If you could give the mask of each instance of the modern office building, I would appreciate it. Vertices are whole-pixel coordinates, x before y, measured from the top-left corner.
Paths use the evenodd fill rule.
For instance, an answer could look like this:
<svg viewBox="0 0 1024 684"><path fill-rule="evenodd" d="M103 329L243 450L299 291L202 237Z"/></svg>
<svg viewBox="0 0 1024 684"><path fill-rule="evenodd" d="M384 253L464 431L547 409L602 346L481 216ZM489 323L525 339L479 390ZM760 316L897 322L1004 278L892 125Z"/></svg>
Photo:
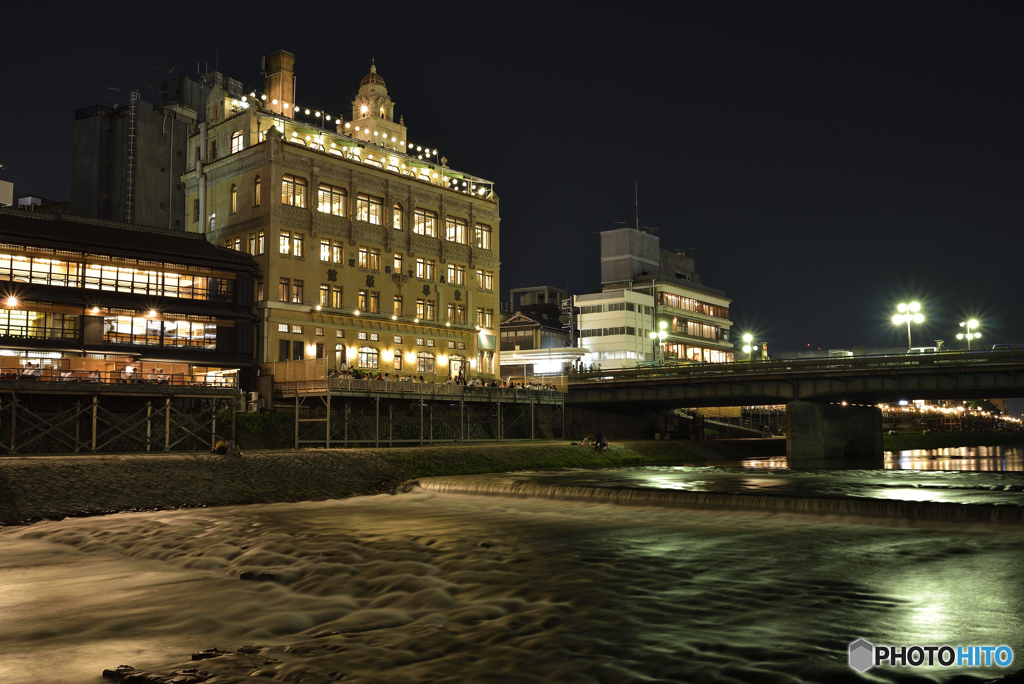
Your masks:
<svg viewBox="0 0 1024 684"><path fill-rule="evenodd" d="M641 363L726 362L734 360L734 347L730 340L729 299L724 292L703 285L691 254L661 249L658 236L629 228L601 232L601 258L602 292L575 296L574 304L579 310L578 322L580 345L591 351L581 359L588 366L599 366L603 369L634 367Z"/></svg>
<svg viewBox="0 0 1024 684"><path fill-rule="evenodd" d="M254 292L260 321L255 343L256 357L260 363L323 358L328 368L347 366L439 381L465 370L469 376L497 377L498 367L499 217L497 196L490 181L448 167L445 158L413 141L375 66L361 81L348 121L318 104L294 101L294 55L280 50L264 58L265 89L239 94L220 83L212 86L197 134L190 138L185 171L187 230L205 235L211 242L251 255L262 271Z"/></svg>

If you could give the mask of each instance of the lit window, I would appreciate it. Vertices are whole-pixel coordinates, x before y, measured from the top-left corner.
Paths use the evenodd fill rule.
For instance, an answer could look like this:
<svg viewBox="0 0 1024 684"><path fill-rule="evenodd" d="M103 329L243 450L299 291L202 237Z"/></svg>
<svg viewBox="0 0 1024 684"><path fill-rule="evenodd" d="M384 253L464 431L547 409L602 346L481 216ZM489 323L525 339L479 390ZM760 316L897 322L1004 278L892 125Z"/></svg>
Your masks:
<svg viewBox="0 0 1024 684"><path fill-rule="evenodd" d="M279 283L279 301L285 302L289 301L290 279L286 278L280 278Z"/></svg>
<svg viewBox="0 0 1024 684"><path fill-rule="evenodd" d="M292 256L299 257L303 256L303 235L298 233L294 233L292 239Z"/></svg>
<svg viewBox="0 0 1024 684"><path fill-rule="evenodd" d="M367 347L360 347L358 354L358 365L360 368L371 369L377 369L379 360L379 352L375 349Z"/></svg>
<svg viewBox="0 0 1024 684"><path fill-rule="evenodd" d="M393 265L394 273L398 274L402 274L403 262L403 255L395 253Z"/></svg>
<svg viewBox="0 0 1024 684"><path fill-rule="evenodd" d="M379 341L379 334L377 333L372 332L370 333L369 334L369 340L372 341Z"/></svg>
<svg viewBox="0 0 1024 684"><path fill-rule="evenodd" d="M278 324L278 332L282 332L287 333L289 332L289 325L287 324Z"/></svg>
<svg viewBox="0 0 1024 684"><path fill-rule="evenodd" d="M303 280L294 280L292 290L292 303L303 303Z"/></svg>
<svg viewBox="0 0 1024 684"><path fill-rule="evenodd" d="M315 330L315 335L318 336L324 336L324 328L320 327L316 327Z"/></svg>
<svg viewBox="0 0 1024 684"><path fill-rule="evenodd" d="M370 292L369 305L369 312L375 314L380 313L380 296L379 292Z"/></svg>
<svg viewBox="0 0 1024 684"><path fill-rule="evenodd" d="M403 316L403 299L401 295L394 296L393 309L393 315L398 316Z"/></svg>
<svg viewBox="0 0 1024 684"><path fill-rule="evenodd" d="M365 332L358 332L357 335L357 339L362 340L366 340L367 338L367 333Z"/></svg>
<svg viewBox="0 0 1024 684"><path fill-rule="evenodd" d="M282 254L290 254L291 248L291 235L290 231L285 231L281 230L279 236L279 252Z"/></svg>
<svg viewBox="0 0 1024 684"><path fill-rule="evenodd" d="M256 254L260 255L264 254L265 248L265 232L261 229L257 234L257 250Z"/></svg>
<svg viewBox="0 0 1024 684"><path fill-rule="evenodd" d="M360 290L358 293L358 309L362 311L367 310L368 305L369 295L368 291L364 290Z"/></svg>
<svg viewBox="0 0 1024 684"><path fill-rule="evenodd" d="M456 285L466 285L466 270L465 266L453 264L448 264L447 275L448 283Z"/></svg>
<svg viewBox="0 0 1024 684"><path fill-rule="evenodd" d="M467 240L467 220L449 216L446 219L446 233L445 240L462 244L466 244Z"/></svg>
<svg viewBox="0 0 1024 684"><path fill-rule="evenodd" d="M433 373L435 368L434 356L427 352L419 352L417 355L417 372L424 373Z"/></svg>
<svg viewBox="0 0 1024 684"><path fill-rule="evenodd" d="M339 286L333 286L331 294L331 308L342 308L342 288Z"/></svg>
<svg viewBox="0 0 1024 684"><path fill-rule="evenodd" d="M340 330L336 330L336 337L339 338L343 338L345 337L344 330L338 329Z"/></svg>
<svg viewBox="0 0 1024 684"><path fill-rule="evenodd" d="M239 130L232 134L230 142L230 149L232 154L242 151L243 147L243 132Z"/></svg>
<svg viewBox="0 0 1024 684"><path fill-rule="evenodd" d="M306 189L307 183L305 179L286 174L282 180L282 203L303 208L306 206Z"/></svg>
<svg viewBox="0 0 1024 684"><path fill-rule="evenodd" d="M394 339L394 343L398 344L402 344L403 342L403 337L395 334Z"/></svg>
<svg viewBox="0 0 1024 684"><path fill-rule="evenodd" d="M248 233L248 253L252 255L257 254L257 248L256 233Z"/></svg>
<svg viewBox="0 0 1024 684"><path fill-rule="evenodd" d="M474 246L482 249L491 250L492 231L490 225L480 224L479 223L474 225Z"/></svg>
<svg viewBox="0 0 1024 684"><path fill-rule="evenodd" d="M478 287L486 291L493 291L493 272L480 269L477 269L477 275Z"/></svg>
<svg viewBox="0 0 1024 684"><path fill-rule="evenodd" d="M302 334L303 330L301 325L292 325L292 333L298 334Z"/></svg>
<svg viewBox="0 0 1024 684"><path fill-rule="evenodd" d="M320 183L318 193L318 210L323 213L327 213L338 216L345 216L345 207L347 194L344 189Z"/></svg>
<svg viewBox="0 0 1024 684"><path fill-rule="evenodd" d="M364 194L357 194L357 219L363 221L380 226L383 212L383 199Z"/></svg>
<svg viewBox="0 0 1024 684"><path fill-rule="evenodd" d="M416 274L417 278L429 280L433 280L434 276L435 262L432 260L421 258L417 258Z"/></svg>
<svg viewBox="0 0 1024 684"><path fill-rule="evenodd" d="M321 262L329 262L331 257L331 241L323 239L320 242L320 258Z"/></svg>
<svg viewBox="0 0 1024 684"><path fill-rule="evenodd" d="M261 202L261 183L260 176L257 175L254 180L254 206L260 206Z"/></svg>
<svg viewBox="0 0 1024 684"><path fill-rule="evenodd" d="M319 289L319 304L324 307L329 306L330 298L330 289L328 285L321 285Z"/></svg>
<svg viewBox="0 0 1024 684"><path fill-rule="evenodd" d="M403 209L400 203L395 203L392 212L392 227L396 230L403 230Z"/></svg>
<svg viewBox="0 0 1024 684"><path fill-rule="evenodd" d="M237 211L237 188L235 184L230 185L230 189L229 202L230 200L229 213L234 215Z"/></svg>
<svg viewBox="0 0 1024 684"><path fill-rule="evenodd" d="M332 250L331 259L333 263L342 263L343 259L344 251L342 242L338 241L334 241L332 246Z"/></svg>
<svg viewBox="0 0 1024 684"><path fill-rule="evenodd" d="M414 212L414 223L413 232L417 234L424 235L428 237L437 237L437 213L430 211L417 208Z"/></svg>

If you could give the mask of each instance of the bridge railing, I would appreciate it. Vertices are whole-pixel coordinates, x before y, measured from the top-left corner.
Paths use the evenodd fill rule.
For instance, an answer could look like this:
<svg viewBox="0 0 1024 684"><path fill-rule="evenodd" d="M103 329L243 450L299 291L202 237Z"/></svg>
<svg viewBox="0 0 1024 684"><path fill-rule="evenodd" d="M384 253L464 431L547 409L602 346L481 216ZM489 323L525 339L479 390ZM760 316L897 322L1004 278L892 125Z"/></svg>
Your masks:
<svg viewBox="0 0 1024 684"><path fill-rule="evenodd" d="M683 362L677 365L653 366L630 369L603 370L570 374L567 379L571 383L597 381L670 378L692 376L696 377L734 375L792 374L802 372L876 370L880 368L907 369L911 367L932 368L976 367L976 364L1007 365L1024 365L1024 350L967 352L958 350L923 354L908 354L801 359L735 361L726 363Z"/></svg>

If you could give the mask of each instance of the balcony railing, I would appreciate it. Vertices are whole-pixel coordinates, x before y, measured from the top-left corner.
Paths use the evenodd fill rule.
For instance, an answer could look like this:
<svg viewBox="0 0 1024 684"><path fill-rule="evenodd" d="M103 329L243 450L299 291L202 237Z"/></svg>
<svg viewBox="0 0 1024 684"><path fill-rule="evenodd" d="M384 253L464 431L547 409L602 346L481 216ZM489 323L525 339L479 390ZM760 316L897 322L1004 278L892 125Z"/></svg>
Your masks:
<svg viewBox="0 0 1024 684"><path fill-rule="evenodd" d="M430 395L440 399L461 397L494 398L529 398L561 400L564 394L556 390L528 389L512 387L478 387L449 384L422 383L345 378L325 379L275 383L275 391L286 394L322 393L328 390L338 391L416 395Z"/></svg>
<svg viewBox="0 0 1024 684"><path fill-rule="evenodd" d="M65 370L47 368L27 368L23 369L0 369L0 381L15 381L49 383L115 385L142 385L159 386L233 388L237 386L235 375L178 374L147 372Z"/></svg>

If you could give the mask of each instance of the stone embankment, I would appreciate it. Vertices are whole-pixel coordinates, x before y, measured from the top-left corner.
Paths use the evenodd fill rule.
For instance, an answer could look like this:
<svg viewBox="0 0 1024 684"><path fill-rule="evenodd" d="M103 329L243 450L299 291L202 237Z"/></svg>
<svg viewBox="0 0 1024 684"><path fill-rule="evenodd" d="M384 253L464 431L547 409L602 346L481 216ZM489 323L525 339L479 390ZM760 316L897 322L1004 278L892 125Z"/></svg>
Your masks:
<svg viewBox="0 0 1024 684"><path fill-rule="evenodd" d="M599 456L593 449L553 442L480 443L394 449L348 449L248 452L242 457L211 454L71 455L0 457L0 525L22 524L40 520L126 511L328 499L396 492L406 480L429 476L469 474L546 468L678 464L696 464L752 458L776 458L785 454L785 441L777 439L618 443Z"/></svg>

